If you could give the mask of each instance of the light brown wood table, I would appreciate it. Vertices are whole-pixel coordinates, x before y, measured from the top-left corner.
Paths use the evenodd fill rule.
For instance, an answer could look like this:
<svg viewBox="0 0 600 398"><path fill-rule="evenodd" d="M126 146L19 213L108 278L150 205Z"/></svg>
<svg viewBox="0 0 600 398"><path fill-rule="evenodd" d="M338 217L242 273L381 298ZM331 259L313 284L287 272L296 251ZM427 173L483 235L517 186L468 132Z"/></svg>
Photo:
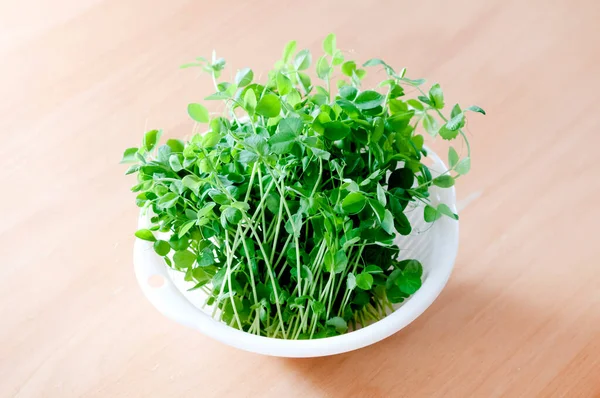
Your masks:
<svg viewBox="0 0 600 398"><path fill-rule="evenodd" d="M600 397L600 180L597 160L600 143L600 3L596 1L295 1L248 1L35 0L2 2L0 9L0 256L0 397L184 397ZM138 145L145 129L162 128L168 137L183 137L192 130L185 106L211 93L211 80L177 68L181 64L215 49L228 60L228 73L249 65L259 74L272 66L286 41L297 38L301 45L317 51L325 34L336 31L340 48L361 61L378 56L398 67L407 66L410 75L442 83L448 101L484 106L489 116L472 116L468 127L473 147L473 171L458 183L459 199L470 202L461 214L461 243L455 271L446 289L430 309L406 329L383 342L355 352L328 358L297 360L263 357L229 348L164 318L143 297L132 272L132 248L137 212L120 157L124 148Z"/></svg>

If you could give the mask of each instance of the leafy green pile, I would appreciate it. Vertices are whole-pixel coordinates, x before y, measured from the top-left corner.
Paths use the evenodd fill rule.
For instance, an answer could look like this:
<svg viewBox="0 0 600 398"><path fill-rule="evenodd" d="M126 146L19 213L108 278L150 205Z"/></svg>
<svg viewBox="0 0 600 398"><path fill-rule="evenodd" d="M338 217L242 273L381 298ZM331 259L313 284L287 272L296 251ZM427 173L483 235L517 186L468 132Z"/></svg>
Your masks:
<svg viewBox="0 0 600 398"><path fill-rule="evenodd" d="M198 67L212 75L216 92L205 99L224 101L228 115L211 117L203 104L188 104L188 114L198 123L208 123L208 132L193 135L188 142L171 139L159 147L160 130L146 132L141 148L127 148L123 161L135 163L126 173L137 173L138 183L133 188L138 206L152 210L151 228L136 231L136 237L153 242L155 250L169 266L185 273L185 278L208 295L207 305L214 305L214 315L232 327L258 335L289 339L315 338L339 334L379 320L421 287L422 267L418 260L397 261L399 249L394 243L395 234L410 235L412 227L404 212L410 202L423 202L425 220L431 223L443 215L458 219L447 205L432 206L428 199L430 186L451 187L457 177L470 171L470 150L462 129L465 124L465 111L485 112L480 108L454 106L448 119L441 112L445 104L441 87L435 83L426 94L421 88L424 79L411 80L381 60L372 58L360 67L337 50L335 36L330 34L323 43L324 54L316 61L316 81L306 73L313 61L309 50L296 51L296 41L288 43L265 84L255 82L252 69L240 69L233 82L218 81L226 61L213 55L211 62L203 58L182 67ZM419 125L428 133L451 141L460 135L466 143L467 155L461 159L451 146L448 156L450 170L434 179L425 163L424 137L416 132ZM360 88L368 67L383 67L387 78L379 84L379 91ZM405 99L405 86L420 94L415 98Z"/></svg>

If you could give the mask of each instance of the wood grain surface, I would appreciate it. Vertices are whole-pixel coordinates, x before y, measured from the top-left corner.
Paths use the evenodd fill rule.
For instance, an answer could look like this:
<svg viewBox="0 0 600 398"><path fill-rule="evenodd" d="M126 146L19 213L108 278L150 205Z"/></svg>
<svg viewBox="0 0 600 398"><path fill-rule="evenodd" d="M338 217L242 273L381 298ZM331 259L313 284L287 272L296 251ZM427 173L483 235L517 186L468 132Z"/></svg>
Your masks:
<svg viewBox="0 0 600 398"><path fill-rule="evenodd" d="M600 397L600 181L597 158L600 142L600 2L594 0L464 1L258 1L26 0L0 3L0 120L2 124L0 210L0 397ZM145 129L164 128L167 137L184 137L193 129L185 106L211 93L211 82L177 66L214 49L228 60L227 74L250 65L258 75L273 65L286 41L296 38L301 45L317 51L327 32L338 33L338 46L360 61L378 56L416 76L442 83L449 103L477 104L488 110L488 117L472 116L468 127L474 152L472 173L458 184L458 197L468 203L461 215L461 244L454 274L435 304L410 326L385 341L359 351L327 358L292 360L265 357L234 350L164 318L146 301L135 281L131 260L137 209L120 161L123 148L138 145Z"/></svg>

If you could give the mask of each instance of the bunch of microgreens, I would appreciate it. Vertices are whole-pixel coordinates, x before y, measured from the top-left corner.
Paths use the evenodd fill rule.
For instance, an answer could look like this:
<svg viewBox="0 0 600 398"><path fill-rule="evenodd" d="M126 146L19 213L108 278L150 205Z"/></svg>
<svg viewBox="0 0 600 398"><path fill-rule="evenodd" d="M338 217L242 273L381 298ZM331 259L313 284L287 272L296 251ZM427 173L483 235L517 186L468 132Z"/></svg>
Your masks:
<svg viewBox="0 0 600 398"><path fill-rule="evenodd" d="M423 202L425 222L433 222L442 216L458 218L446 204L430 205L428 189L433 185L450 188L457 177L470 171L470 149L463 130L466 110L486 114L477 105L462 109L457 103L447 119L441 112L445 99L438 83L426 93L420 88L425 81L405 78L405 68L398 72L379 58L368 60L362 67L383 67L387 76L377 90L365 90L360 85L367 72L337 50L335 36L330 34L323 42L324 55L316 61L316 82L306 72L313 62L309 50L296 51L296 41L289 42L265 83L255 82L252 69L238 70L234 82L218 81L226 61L213 55L212 61L201 58L182 67L199 67L211 75L217 92L204 99L224 101L227 115L211 117L203 104L189 103L188 115L198 123L209 125L206 133L193 135L188 143L173 139L157 147L161 131L155 129L145 134L141 148L127 148L123 161L135 163L126 173L137 173L137 205L151 210L151 228L136 231L136 237L153 242L156 253L208 296L207 305L214 305L213 315L232 327L257 335L289 339L317 338L339 334L379 320L421 287L422 267L418 260L397 261L400 248L393 242L397 234L410 235L412 227L404 212L410 202ZM421 161L426 155L423 136L416 133L420 125L429 134L451 141L460 135L466 144L466 155L462 159L451 146L448 154L449 170L435 178ZM416 98L405 99L405 86L420 94Z"/></svg>

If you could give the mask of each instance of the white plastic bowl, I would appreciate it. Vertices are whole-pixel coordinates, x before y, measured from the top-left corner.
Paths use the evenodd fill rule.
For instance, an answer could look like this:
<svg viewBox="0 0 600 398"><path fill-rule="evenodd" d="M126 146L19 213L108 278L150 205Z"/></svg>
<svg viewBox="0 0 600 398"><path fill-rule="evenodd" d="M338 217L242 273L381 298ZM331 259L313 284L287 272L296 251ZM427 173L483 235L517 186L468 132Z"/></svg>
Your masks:
<svg viewBox="0 0 600 398"><path fill-rule="evenodd" d="M424 270L422 287L384 319L368 326L339 336L310 340L288 340L264 337L251 334L232 328L212 318L208 307L201 310L203 298L199 291L186 292L191 286L184 281L181 273L174 271L167 266L162 258L153 252L152 243L137 239L134 246L134 265L136 277L141 288L146 297L161 313L177 322L197 330L206 335L231 346L248 351L267 355L283 357L317 357L337 354L354 350L373 344L399 331L421 315L434 301L447 283L455 261L458 245L458 222L444 216L432 224L425 224L423 220L423 206L416 206L407 214L413 226L413 233L406 237L398 236L396 242L401 250L401 258L417 258L423 265ZM457 213L454 188L444 189L432 187L430 191L432 204L444 203ZM430 151L429 156L434 163L430 168L434 176L448 169L436 154ZM148 217L141 213L139 223L141 229L148 225ZM158 278L160 286L151 282Z"/></svg>

